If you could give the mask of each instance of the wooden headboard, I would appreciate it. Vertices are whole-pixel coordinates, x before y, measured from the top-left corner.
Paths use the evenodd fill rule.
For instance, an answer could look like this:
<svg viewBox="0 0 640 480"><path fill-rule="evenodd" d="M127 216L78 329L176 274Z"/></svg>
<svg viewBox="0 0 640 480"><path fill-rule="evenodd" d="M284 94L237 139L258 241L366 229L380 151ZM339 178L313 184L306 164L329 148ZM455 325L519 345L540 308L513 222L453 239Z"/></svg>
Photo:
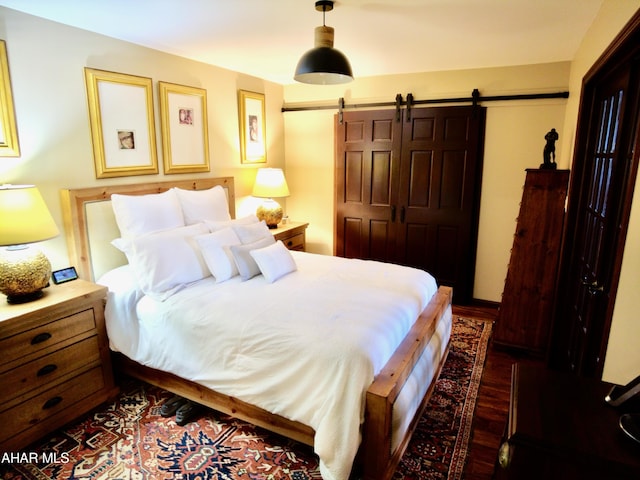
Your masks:
<svg viewBox="0 0 640 480"><path fill-rule="evenodd" d="M65 232L70 260L77 270L80 277L84 279L94 281L109 270L127 262L123 254L109 243L120 236L111 206L111 194L138 195L161 193L175 187L190 190L204 190L219 185L223 187L227 194L230 216L235 219L235 197L233 177L209 178L108 186L61 190L61 197Z"/></svg>

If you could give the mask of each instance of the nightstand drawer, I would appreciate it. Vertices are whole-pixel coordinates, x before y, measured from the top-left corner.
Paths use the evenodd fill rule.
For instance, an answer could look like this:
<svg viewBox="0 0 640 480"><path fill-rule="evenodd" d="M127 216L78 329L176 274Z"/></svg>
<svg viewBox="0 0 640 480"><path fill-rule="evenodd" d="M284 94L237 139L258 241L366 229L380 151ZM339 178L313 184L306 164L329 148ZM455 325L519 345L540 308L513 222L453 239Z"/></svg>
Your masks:
<svg viewBox="0 0 640 480"><path fill-rule="evenodd" d="M290 250L303 250L305 242L305 234L298 234L296 235L282 239L283 244Z"/></svg>
<svg viewBox="0 0 640 480"><path fill-rule="evenodd" d="M0 424L2 428L0 432L0 443L5 441L17 432L21 432L34 427L87 397L105 387L102 368L97 367L89 371L42 393L14 407L0 413Z"/></svg>
<svg viewBox="0 0 640 480"><path fill-rule="evenodd" d="M308 223L291 222L283 225L280 225L277 229L270 230L275 239L282 241L285 246L290 250L305 251L306 245L306 228L308 227Z"/></svg>
<svg viewBox="0 0 640 480"><path fill-rule="evenodd" d="M99 343L96 335L62 349L58 350L15 368L0 374L0 385L11 385L12 389L0 389L0 405L5 405L12 399L20 400L19 396L25 393L42 387L80 369L87 369L93 363L98 364L100 360Z"/></svg>
<svg viewBox="0 0 640 480"><path fill-rule="evenodd" d="M43 325L39 327L0 340L0 365L28 355L54 344L95 328L95 322L93 309L88 309L80 312Z"/></svg>

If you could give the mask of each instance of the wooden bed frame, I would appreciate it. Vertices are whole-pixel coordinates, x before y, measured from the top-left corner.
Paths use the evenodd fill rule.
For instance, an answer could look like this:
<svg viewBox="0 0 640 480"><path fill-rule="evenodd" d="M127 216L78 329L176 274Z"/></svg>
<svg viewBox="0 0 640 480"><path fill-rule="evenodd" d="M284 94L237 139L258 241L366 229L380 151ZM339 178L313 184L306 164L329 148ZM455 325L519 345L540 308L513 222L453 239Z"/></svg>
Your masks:
<svg viewBox="0 0 640 480"><path fill-rule="evenodd" d="M440 287L394 354L367 390L363 438L356 462L365 480L390 479L403 454L432 391L448 352L448 344L427 393L398 446L392 452L391 433L393 405L434 332L438 322L447 313L452 301L452 288ZM227 190L231 217L235 218L235 202L233 177L214 178L62 190L61 195L69 255L81 278L93 280L90 246L86 208L88 203L108 201L113 193L137 195L163 192L173 187L198 190L220 185ZM168 373L143 366L119 354L114 354L114 365L122 372L222 412L312 446L315 432L311 427L271 413L235 398L224 395L192 382Z"/></svg>

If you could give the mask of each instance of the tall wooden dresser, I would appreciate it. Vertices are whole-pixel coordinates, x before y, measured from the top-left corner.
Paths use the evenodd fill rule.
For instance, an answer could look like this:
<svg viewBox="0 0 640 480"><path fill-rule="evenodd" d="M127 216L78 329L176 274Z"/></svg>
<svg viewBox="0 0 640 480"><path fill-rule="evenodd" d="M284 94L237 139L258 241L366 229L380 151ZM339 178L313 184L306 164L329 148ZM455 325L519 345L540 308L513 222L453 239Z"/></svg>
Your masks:
<svg viewBox="0 0 640 480"><path fill-rule="evenodd" d="M554 298L569 177L569 170L527 169L523 193L509 265L494 334L494 344L521 349L541 356L546 352L550 333Z"/></svg>
<svg viewBox="0 0 640 480"><path fill-rule="evenodd" d="M104 320L104 300L107 288L82 280L47 287L43 297L29 303L9 305L4 296L0 294L0 451L16 451L92 409L116 394Z"/></svg>

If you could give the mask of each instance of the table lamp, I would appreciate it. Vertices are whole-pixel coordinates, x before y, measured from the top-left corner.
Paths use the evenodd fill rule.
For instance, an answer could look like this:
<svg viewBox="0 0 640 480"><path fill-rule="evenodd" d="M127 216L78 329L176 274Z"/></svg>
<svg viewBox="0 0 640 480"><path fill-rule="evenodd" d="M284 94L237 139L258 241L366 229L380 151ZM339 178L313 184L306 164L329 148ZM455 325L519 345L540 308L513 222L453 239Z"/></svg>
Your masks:
<svg viewBox="0 0 640 480"><path fill-rule="evenodd" d="M257 208L256 215L259 220L264 220L269 228L274 229L282 219L283 213L282 207L272 197L286 197L290 194L282 168L262 168L258 170L252 196L266 199Z"/></svg>
<svg viewBox="0 0 640 480"><path fill-rule="evenodd" d="M0 292L6 295L8 303L25 303L41 297L43 288L48 285L51 274L51 265L48 259L39 249L31 247L28 244L49 239L58 235L59 231L37 187L30 185L0 185L0 246L8 248L0 248Z"/></svg>

